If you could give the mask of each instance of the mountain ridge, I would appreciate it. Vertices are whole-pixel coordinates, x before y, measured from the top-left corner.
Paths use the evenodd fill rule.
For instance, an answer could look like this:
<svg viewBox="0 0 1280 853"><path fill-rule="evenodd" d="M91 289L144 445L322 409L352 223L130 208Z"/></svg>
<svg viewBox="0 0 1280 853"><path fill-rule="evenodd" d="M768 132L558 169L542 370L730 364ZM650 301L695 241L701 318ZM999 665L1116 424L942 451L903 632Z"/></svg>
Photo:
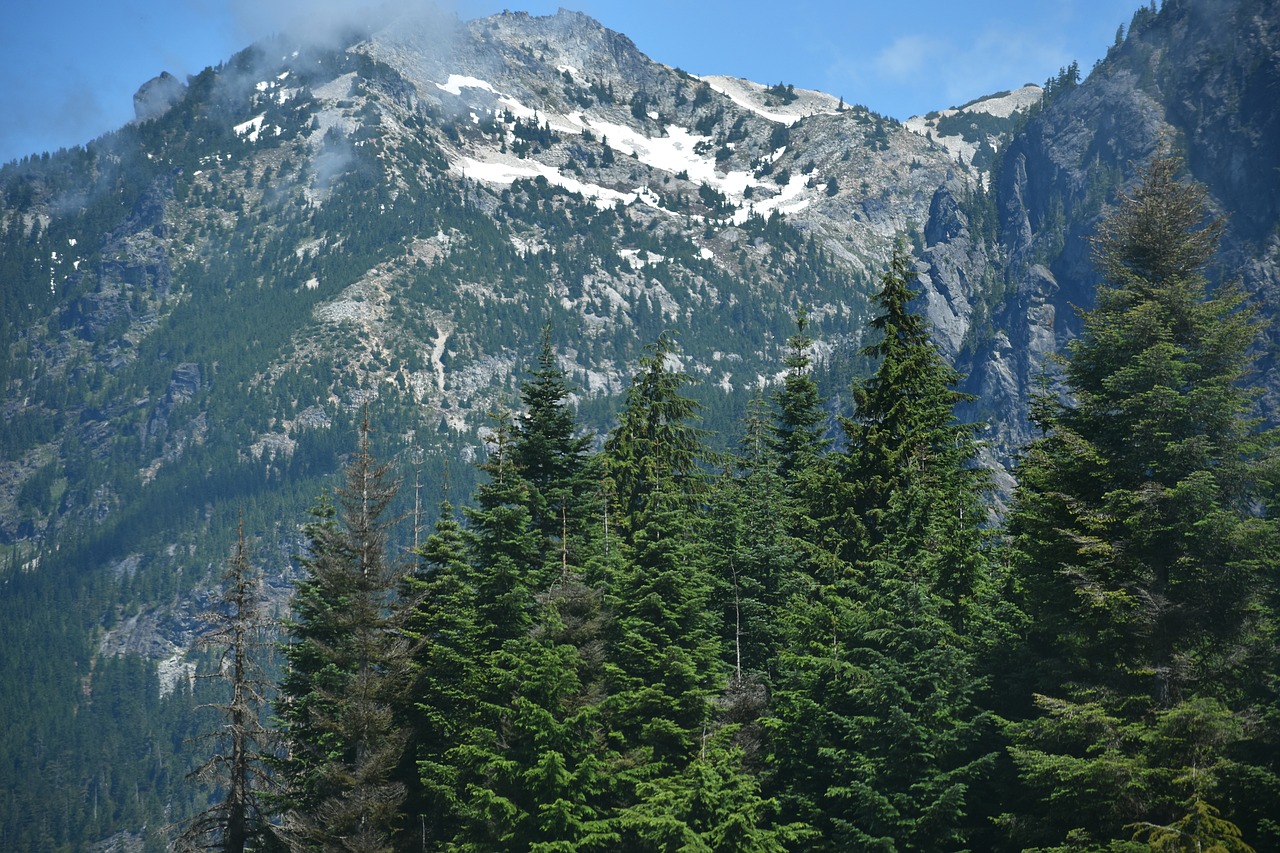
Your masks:
<svg viewBox="0 0 1280 853"><path fill-rule="evenodd" d="M796 312L806 310L831 414L845 410L849 379L862 371L868 296L899 238L912 249L938 349L968 374L969 420L988 423L991 465L1006 466L1031 432L1027 414L1037 377L1075 334L1073 305L1087 305L1094 282L1087 237L1162 138L1186 144L1188 169L1234 217L1222 254L1268 316L1276 315L1277 247L1272 174L1275 111L1261 94L1276 86L1275 10L1256 0L1225 5L1232 26L1201 27L1198 8L1173 2L1137 14L1126 38L1082 81L1069 69L1045 87L1025 87L904 123L811 91L685 73L649 60L630 39L579 13L501 15L461 25L458 42L401 24L322 47L265 41L182 83L162 75L138 89L138 122L75 150L0 167L0 372L6 428L0 461L0 561L10 606L76 593L84 611L55 644L65 671L43 674L73 716L86 711L109 660L137 667L137 684L159 684L160 665L191 643L194 613L227 549L238 507L246 508L280 606L295 578L296 521L350 449L358 412L372 410L381 452L422 479L427 503L472 487L492 413L510 405L547 324L586 429L603 435L644 345L668 328L680 329L680 364L700 380L708 424L729 439L750 399L776 386ZM1272 412L1280 379L1267 361L1260 383ZM13 636L41 631L33 610L12 622ZM11 737L48 737L22 718ZM168 662L166 684L185 671Z"/></svg>

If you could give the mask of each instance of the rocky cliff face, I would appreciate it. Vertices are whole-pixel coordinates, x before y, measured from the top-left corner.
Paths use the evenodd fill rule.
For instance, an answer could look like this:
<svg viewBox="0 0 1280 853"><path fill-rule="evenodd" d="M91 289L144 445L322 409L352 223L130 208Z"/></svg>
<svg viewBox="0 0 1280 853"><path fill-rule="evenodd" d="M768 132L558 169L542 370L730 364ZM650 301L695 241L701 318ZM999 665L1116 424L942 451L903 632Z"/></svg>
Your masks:
<svg viewBox="0 0 1280 853"><path fill-rule="evenodd" d="M1006 299L994 310L993 334L967 365L984 414L995 415L1000 446L1014 449L1029 437L1026 415L1029 394L1038 375L1051 368L1049 355L1060 350L1077 330L1076 307L1089 307L1096 282L1088 241L1115 195L1161 145L1185 154L1189 175L1207 186L1228 225L1216 276L1240 276L1266 317L1277 317L1280 268L1276 234L1280 180L1276 105L1280 90L1280 9L1273 3L1244 1L1216 3L1166 2L1160 12L1140 8L1122 45L1116 45L1079 86L1066 80L1009 144L1004 153L996 189ZM1264 381L1273 413L1276 381L1270 359L1263 359Z"/></svg>
<svg viewBox="0 0 1280 853"><path fill-rule="evenodd" d="M404 434L437 436L443 454L475 455L488 412L507 401L541 323L552 322L562 363L602 415L624 386L641 345L666 327L682 329L686 369L730 397L773 382L793 312L806 308L822 355L857 350L866 318L865 302L896 239L909 241L919 262L923 301L943 352L969 374L976 419L987 421L995 458L1007 461L1026 439L1029 390L1075 330L1075 308L1090 305L1094 276L1087 240L1116 194L1160 144L1174 145L1230 218L1222 270L1241 275L1268 315L1277 309L1278 132L1277 9L1261 0L1226 0L1215 6L1174 2L1138 12L1127 36L1082 82L1069 73L1044 91L1030 86L901 123L819 93L722 77L700 79L650 60L629 39L580 14L506 14L464 24L406 18L354 39L342 49L261 45L183 84L164 74L139 89L139 123L63 158L7 168L1 221L8 236L6 410L18 421L67 426L33 431L0 458L0 537L11 542L54 535L81 512L95 518L122 503L120 482L43 492L70 452L104 461L130 447L140 485L179 469L186 450L221 440L208 429L210 410L252 410L234 432L237 459L284 459L341 410L377 398L415 413ZM267 335L253 328L263 311L278 312ZM1280 381L1265 362L1269 402Z"/></svg>
<svg viewBox="0 0 1280 853"><path fill-rule="evenodd" d="M246 509L277 608L288 599L298 522L350 447L357 412L369 403L382 453L421 475L423 506L445 482L465 496L491 412L511 404L545 325L578 393L579 415L588 429L604 431L643 346L665 329L679 330L681 365L698 379L710 426L731 434L749 398L778 380L794 312L806 308L827 394L846 388L867 321L867 300L896 240L906 240L918 258L922 299L942 351L969 375L973 419L988 422L992 464L1008 463L1027 436L1030 389L1076 330L1075 307L1090 305L1095 281L1087 241L1116 195L1160 144L1174 146L1230 219L1219 276L1240 275L1266 317L1280 313L1280 41L1280 7L1263 0L1195 4L1166 0L1162 11L1140 10L1127 37L1082 82L1070 75L901 123L823 94L725 77L698 78L651 61L628 39L579 14L506 14L467 24L407 19L352 38L342 47L263 43L183 83L161 75L138 91L138 121L83 148L0 168L0 585L21 574L31 601L74 600L77 619L43 683L81 711L93 700L93 660L149 659L166 690L182 683L194 618ZM1276 412L1280 375L1264 360L1265 403ZM6 625L46 626L48 614L20 612Z"/></svg>
<svg viewBox="0 0 1280 853"><path fill-rule="evenodd" d="M138 89L134 96L135 120L140 121L152 120L162 116L182 98L186 86L170 73L166 71L146 82Z"/></svg>

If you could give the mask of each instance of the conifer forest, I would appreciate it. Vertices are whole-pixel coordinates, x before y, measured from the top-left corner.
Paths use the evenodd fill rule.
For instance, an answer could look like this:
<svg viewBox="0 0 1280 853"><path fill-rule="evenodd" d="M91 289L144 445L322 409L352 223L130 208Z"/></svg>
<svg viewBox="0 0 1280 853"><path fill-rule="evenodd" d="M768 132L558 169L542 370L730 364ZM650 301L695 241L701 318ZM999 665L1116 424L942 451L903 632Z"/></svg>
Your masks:
<svg viewBox="0 0 1280 853"><path fill-rule="evenodd" d="M915 304L913 257L903 242L874 296L866 373L848 380L849 415L834 417L814 378L807 316L795 316L782 382L756 397L728 450L713 450L673 335L659 334L640 361L613 428L599 441L578 423L572 379L559 367L546 330L541 357L527 367L515 411L495 413L474 493L439 506L432 526L410 499L414 474L379 459L369 415L351 432L343 479L315 499L296 560L301 574L283 625L270 625L250 537L228 557L201 668L210 701L200 725L197 815L174 828L186 849L336 851L1243 851L1280 850L1280 706L1277 674L1280 435L1259 421L1248 383L1260 322L1236 288L1205 281L1221 227L1174 157L1157 156L1103 224L1092 246L1102 285L1076 339L1044 384L1033 413L1038 436L1020 451L1013 493L1002 494L980 461L981 427L957 419L960 378L938 351Z"/></svg>
<svg viewBox="0 0 1280 853"><path fill-rule="evenodd" d="M1280 853L1280 3L1270 0L1151 0L1117 28L1078 7L949 8L970 23L1003 18L1020 28L1094 17L1105 43L1036 86L971 49L959 76L932 47L919 73L938 77L928 112L902 119L877 111L878 86L821 92L803 75L754 83L737 64L686 72L582 11L507 11L469 20L425 0L300 4L304 18L191 75L162 71L135 90L132 119L83 144L0 163L0 853ZM806 62L775 33L816 10L701 9L664 33L706 36L688 56L713 65L712 35L744 58ZM175 4L204 21L281 4ZM766 52L724 35L738 22L769 30ZM1010 35L1006 47L1060 65L1056 54ZM370 11L338 28L337 7Z"/></svg>

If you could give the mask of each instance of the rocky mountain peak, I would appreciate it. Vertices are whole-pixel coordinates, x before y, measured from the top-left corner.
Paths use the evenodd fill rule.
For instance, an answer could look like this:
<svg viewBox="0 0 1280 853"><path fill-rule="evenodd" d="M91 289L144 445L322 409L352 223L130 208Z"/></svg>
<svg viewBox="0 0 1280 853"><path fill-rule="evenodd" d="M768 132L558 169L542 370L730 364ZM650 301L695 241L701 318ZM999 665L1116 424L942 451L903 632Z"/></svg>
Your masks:
<svg viewBox="0 0 1280 853"><path fill-rule="evenodd" d="M83 715L106 661L149 659L175 685L192 608L225 558L239 508L262 523L261 558L278 602L287 598L305 505L328 485L367 405L382 456L422 477L422 505L469 492L494 413L514 407L547 325L557 361L568 373L583 430L606 432L645 345L671 329L711 431L731 443L750 400L777 387L796 313L807 312L817 378L833 413L845 411L849 381L861 372L870 300L896 241L909 245L938 348L964 372L977 399L962 418L988 422L989 462L1008 465L1028 436L1031 389L1076 332L1076 309L1093 301L1092 233L1141 165L1162 145L1174 146L1229 220L1217 278L1240 277L1263 317L1280 313L1279 171L1280 5L1262 0L1166 3L1137 12L1126 36L1083 81L1072 73L901 122L819 92L722 76L695 77L651 60L628 38L579 13L499 15L471 22L421 13L333 43L294 49L286 37L256 46L184 82L163 74L138 89L136 122L84 147L0 169L0 579L40 601L72 601L81 634L63 644L82 683L67 698ZM1277 412L1280 373L1265 359L1259 380L1268 412ZM115 588L131 590L128 602L102 597Z"/></svg>
<svg viewBox="0 0 1280 853"><path fill-rule="evenodd" d="M184 96L185 85L166 70L159 75L149 80L140 87L133 97L135 120L141 122L159 118Z"/></svg>
<svg viewBox="0 0 1280 853"><path fill-rule="evenodd" d="M1098 223L1145 162L1163 145L1184 154L1189 178L1207 185L1218 210L1229 215L1216 276L1240 276L1268 317L1280 312L1280 244L1259 239L1259 222L1274 230L1280 196L1275 99L1262 93L1280 90L1280 58L1275 35L1280 28L1280 6L1256 0L1226 0L1215 4L1165 3L1160 11L1144 6L1136 12L1125 36L1081 82L1065 73L1054 81L1042 104L1012 138L1002 154L996 193L1005 266L1004 303L995 308L992 327L999 330L969 366L974 389L986 402L983 409L999 427L1001 445L1016 448L1031 436L1025 413L1036 377L1051 367L1051 357L1077 333L1077 307L1090 307L1097 278L1088 242ZM1271 372L1270 360L1264 357L1263 371ZM1274 398L1270 377L1265 395Z"/></svg>

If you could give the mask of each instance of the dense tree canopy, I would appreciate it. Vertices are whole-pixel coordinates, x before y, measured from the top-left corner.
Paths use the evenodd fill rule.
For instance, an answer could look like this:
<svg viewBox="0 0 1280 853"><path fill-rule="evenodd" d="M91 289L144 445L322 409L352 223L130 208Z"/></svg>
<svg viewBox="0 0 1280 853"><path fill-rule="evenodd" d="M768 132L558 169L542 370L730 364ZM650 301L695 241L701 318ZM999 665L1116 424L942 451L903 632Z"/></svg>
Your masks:
<svg viewBox="0 0 1280 853"><path fill-rule="evenodd" d="M1260 429L1251 415L1252 394L1244 388L1257 324L1231 283L1209 292L1203 273L1212 256L1221 224L1210 217L1202 188L1179 180L1180 161L1159 156L1101 229L1094 247L1104 281L1068 356L1063 394L1043 400L1036 416L1045 435L1030 446L1019 469L1020 486L1009 526L1022 603L1031 619L1027 648L1036 707L1010 728L1022 777L1046 801L1071 805L1016 824L1040 842L1089 837L1100 843L1196 818L1201 832L1216 825L1216 803L1234 801L1233 817L1249 824L1251 835L1269 834L1255 805L1278 790L1273 758L1242 766L1244 755L1274 756L1251 738L1250 720L1272 698L1250 668L1271 671L1268 618L1262 602L1272 582L1277 531L1274 520L1259 513L1268 500L1264 468L1275 460L1276 433ZM1227 844L1231 833L1219 828L1211 841Z"/></svg>
<svg viewBox="0 0 1280 853"><path fill-rule="evenodd" d="M1246 379L1256 323L1230 284L1210 290L1202 276L1217 237L1200 189L1179 180L1177 161L1159 158L1104 224L1095 247L1104 282L1064 363L1063 386L1037 406L1042 437L1026 448L1008 524L992 516L976 427L956 419L960 377L940 355L914 302L914 261L899 247L883 277L864 355L872 371L851 383L852 411L836 419L818 392L804 314L787 346L782 383L751 406L735 453L711 455L675 338L662 334L640 360L617 423L596 452L572 410L573 390L546 333L514 417L499 415L481 469L486 477L459 518L447 503L410 567L394 559L390 469L374 461L364 432L336 504L322 499L307 530L278 712L290 751L279 762L281 833L297 850L711 851L1028 849L1109 851L1277 849L1276 622L1275 436L1254 421Z"/></svg>

